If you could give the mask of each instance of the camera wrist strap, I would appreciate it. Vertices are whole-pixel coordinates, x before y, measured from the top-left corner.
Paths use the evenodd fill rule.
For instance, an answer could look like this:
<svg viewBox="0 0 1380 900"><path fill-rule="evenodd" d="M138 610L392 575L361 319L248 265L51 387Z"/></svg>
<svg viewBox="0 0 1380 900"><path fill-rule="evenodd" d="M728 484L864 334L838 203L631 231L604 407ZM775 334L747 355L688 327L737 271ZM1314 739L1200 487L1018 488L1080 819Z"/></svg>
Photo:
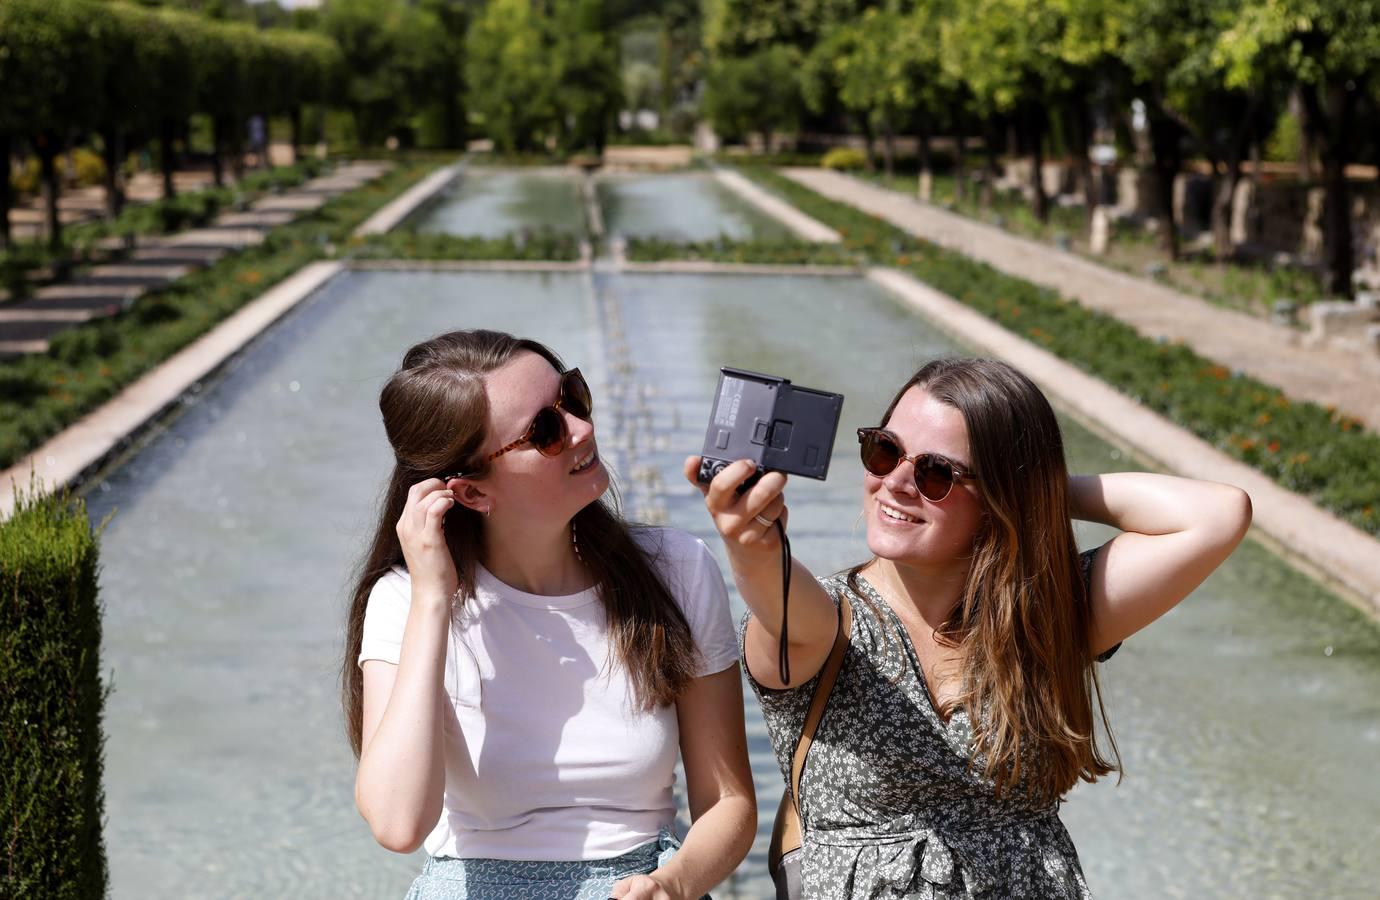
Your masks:
<svg viewBox="0 0 1380 900"><path fill-rule="evenodd" d="M780 517L775 522L782 546L782 602L778 665L782 686L790 686L788 630L788 608L792 563L790 544Z"/></svg>

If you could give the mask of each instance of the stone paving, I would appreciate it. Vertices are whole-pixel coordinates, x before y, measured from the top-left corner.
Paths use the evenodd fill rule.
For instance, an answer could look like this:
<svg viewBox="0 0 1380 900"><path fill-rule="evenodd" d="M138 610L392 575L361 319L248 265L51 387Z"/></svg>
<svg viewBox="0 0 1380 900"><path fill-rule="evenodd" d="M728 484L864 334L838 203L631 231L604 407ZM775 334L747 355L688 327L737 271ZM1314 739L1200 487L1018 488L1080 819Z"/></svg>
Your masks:
<svg viewBox="0 0 1380 900"><path fill-rule="evenodd" d="M261 243L268 232L322 206L333 196L358 188L392 168L389 163L365 162L348 164L285 193L261 198L245 211L223 213L208 227L191 229L169 236L144 239L126 261L92 267L71 281L41 288L29 299L0 306L0 357L46 352L50 337L66 327L126 310L148 291L164 287L232 252Z"/></svg>
<svg viewBox="0 0 1380 900"><path fill-rule="evenodd" d="M1363 352L1302 346L1299 331L1220 307L1144 279L1118 272L1054 247L1033 241L840 173L814 168L787 168L783 174L826 197L877 216L924 239L989 264L1003 272L1051 288L1085 306L1115 316L1143 334L1181 342L1215 363L1249 374L1295 398L1333 406L1363 421L1372 431L1380 431L1380 358Z"/></svg>

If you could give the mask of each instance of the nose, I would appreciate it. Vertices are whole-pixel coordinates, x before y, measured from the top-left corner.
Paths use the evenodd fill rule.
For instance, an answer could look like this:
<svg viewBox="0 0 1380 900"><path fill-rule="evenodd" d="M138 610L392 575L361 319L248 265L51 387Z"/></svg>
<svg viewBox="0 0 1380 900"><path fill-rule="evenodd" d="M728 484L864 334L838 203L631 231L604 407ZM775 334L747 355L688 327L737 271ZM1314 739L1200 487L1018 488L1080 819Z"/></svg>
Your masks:
<svg viewBox="0 0 1380 900"><path fill-rule="evenodd" d="M918 496L918 491L915 476L914 465L910 460L902 459L895 468L882 479L883 485L894 495Z"/></svg>
<svg viewBox="0 0 1380 900"><path fill-rule="evenodd" d="M591 440L594 434L594 428L592 422L574 415L568 411L562 410L569 438L569 443L572 448L581 446Z"/></svg>

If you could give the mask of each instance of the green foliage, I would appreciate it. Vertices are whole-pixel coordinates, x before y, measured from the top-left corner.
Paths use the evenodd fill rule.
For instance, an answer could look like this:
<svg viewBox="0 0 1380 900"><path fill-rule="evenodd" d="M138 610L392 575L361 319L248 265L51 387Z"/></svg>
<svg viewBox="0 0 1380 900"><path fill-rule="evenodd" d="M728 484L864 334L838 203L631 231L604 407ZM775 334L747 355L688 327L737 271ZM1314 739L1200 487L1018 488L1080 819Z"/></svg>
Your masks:
<svg viewBox="0 0 1380 900"><path fill-rule="evenodd" d="M467 40L466 79L469 85L484 85L472 98L471 107L482 119L484 131L493 139L497 148L509 153L534 151L540 146L539 138L555 116L551 62L543 46L540 24L529 0L492 0L471 26Z"/></svg>
<svg viewBox="0 0 1380 900"><path fill-rule="evenodd" d="M857 171L863 169L866 164L866 156L862 150L850 147L837 147L824 154L818 165L824 168L841 171Z"/></svg>
<svg viewBox="0 0 1380 900"><path fill-rule="evenodd" d="M852 19L866 6L873 5L867 0L705 0L703 7L704 24L703 29L705 47L711 55L718 57L740 57L749 55L770 46L787 45L806 51L815 44L821 34L836 24Z"/></svg>
<svg viewBox="0 0 1380 900"><path fill-rule="evenodd" d="M464 26L441 16L436 4L404 4L388 0L332 0L322 11L321 28L339 44L345 75L343 101L354 115L358 139L365 146L380 146L389 135L407 130L410 117L438 99L458 102L461 51L455 30Z"/></svg>
<svg viewBox="0 0 1380 900"><path fill-rule="evenodd" d="M1285 73L1305 84L1321 84L1334 79L1370 80L1380 68L1380 0L1243 0L1239 14L1216 42L1215 59L1226 68L1231 86L1244 87L1256 81L1262 68Z"/></svg>
<svg viewBox="0 0 1380 900"><path fill-rule="evenodd" d="M841 23L828 30L808 55L800 74L803 97L813 113L825 113L835 100L862 123L881 128L899 129L907 123L923 99L934 105L942 88L936 48L931 35L922 34L919 14L904 16L896 12L873 8L851 21Z"/></svg>
<svg viewBox="0 0 1380 900"><path fill-rule="evenodd" d="M547 25L554 108L558 113L553 124L560 146L570 152L588 148L602 151L608 133L614 126L623 95L619 45L603 12L604 0L565 0L554 6Z"/></svg>
<svg viewBox="0 0 1380 900"><path fill-rule="evenodd" d="M103 184L106 174L106 165L100 155L86 148L78 148L73 151L73 163L76 179L76 183L80 186L93 186Z"/></svg>
<svg viewBox="0 0 1380 900"><path fill-rule="evenodd" d="M789 265L852 266L858 262L856 254L835 245L793 240L760 239L756 240L735 240L725 235L715 240L685 243L675 242L657 238L632 238L627 242L626 255L631 262L653 262L669 260L696 260L723 263Z"/></svg>
<svg viewBox="0 0 1380 900"><path fill-rule="evenodd" d="M495 238L473 237L403 230L353 240L342 255L352 259L452 260L456 261L479 260L573 261L580 259L579 239L574 235L549 229L542 229L529 233L523 232Z"/></svg>
<svg viewBox="0 0 1380 900"><path fill-rule="evenodd" d="M7 0L0 4L0 85L5 85L0 111L0 131L33 136L63 133L70 128L94 124L101 98L100 86L106 61L102 36L109 19L99 14L99 8L83 0Z"/></svg>
<svg viewBox="0 0 1380 900"><path fill-rule="evenodd" d="M1273 132L1264 145L1263 156L1267 161L1295 163L1299 160L1302 136L1300 120L1291 112L1285 112L1279 119Z"/></svg>
<svg viewBox="0 0 1380 900"><path fill-rule="evenodd" d="M1256 468L1286 488L1305 495L1365 531L1380 536L1380 436L1366 431L1358 420L1312 403L1292 401L1276 388L1210 362L1181 344L1159 342L1143 337L1127 324L959 254L924 242L882 220L830 200L770 170L752 166L746 173L809 215L837 229L844 236L845 247L876 263L896 266L1097 377L1198 435L1224 452Z"/></svg>
<svg viewBox="0 0 1380 900"><path fill-rule="evenodd" d="M802 105L796 75L800 62L800 53L790 46L774 45L747 57L722 59L712 65L709 71L702 110L720 134L733 138L744 138L755 130L769 134L794 129L798 123Z"/></svg>
<svg viewBox="0 0 1380 900"><path fill-rule="evenodd" d="M101 623L97 581L98 546L83 504L63 494L45 497L36 489L17 494L14 515L0 523L0 824L0 896L85 900L104 896L107 889L107 866L102 836L104 808L102 711L106 694L100 680ZM0 396L13 380L0 376Z"/></svg>

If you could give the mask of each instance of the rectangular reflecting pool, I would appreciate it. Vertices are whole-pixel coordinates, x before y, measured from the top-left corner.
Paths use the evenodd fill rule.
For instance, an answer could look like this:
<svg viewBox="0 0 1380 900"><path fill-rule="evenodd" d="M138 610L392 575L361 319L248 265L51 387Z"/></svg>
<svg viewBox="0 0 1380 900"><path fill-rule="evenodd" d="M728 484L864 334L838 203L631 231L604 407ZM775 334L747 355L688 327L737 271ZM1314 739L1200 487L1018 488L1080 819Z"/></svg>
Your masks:
<svg viewBox="0 0 1380 900"><path fill-rule="evenodd" d="M102 538L105 663L112 690L107 709L106 827L113 897L401 897L423 861L378 848L353 806L353 764L340 721L337 675L350 570L365 542L391 458L378 418L377 393L410 344L445 330L475 327L500 328L547 342L587 374L597 396L597 438L633 517L692 530L723 556L696 491L682 481L681 460L700 446L719 365L777 373L847 395L831 478L790 486L793 551L819 574L862 560L867 550L857 520L863 480L850 430L876 422L892 392L924 359L964 351L869 282L853 278L584 274L357 272L340 276L265 334L219 376L188 395L178 414L87 490L93 520L110 519ZM1370 897L1380 876L1374 842L1380 797L1380 633L1371 623L1255 544L1248 544L1178 609L1132 640L1102 670L1108 708L1125 766L1126 780L1076 788L1063 810L1096 896L1108 898ZM769 898L764 853L781 783L756 706L749 706L747 726L763 826L751 858L715 898ZM1071 467L1084 473L1128 468L1120 452L1066 421ZM1107 529L1084 528L1079 537L1089 547L1108 538Z"/></svg>
<svg viewBox="0 0 1380 900"><path fill-rule="evenodd" d="M722 236L737 240L757 238L766 239L787 239L791 232L773 218L766 215L717 181L712 174L703 171L661 175L602 174L597 178L598 196L603 211L606 233L616 236L654 238L683 242L714 240Z"/></svg>
<svg viewBox="0 0 1380 900"><path fill-rule="evenodd" d="M582 235L586 230L579 174L567 169L541 168L505 170L471 165L463 171L452 186L418 212L410 224L421 231L446 233L467 236L498 237L523 230L532 231L546 229Z"/></svg>

